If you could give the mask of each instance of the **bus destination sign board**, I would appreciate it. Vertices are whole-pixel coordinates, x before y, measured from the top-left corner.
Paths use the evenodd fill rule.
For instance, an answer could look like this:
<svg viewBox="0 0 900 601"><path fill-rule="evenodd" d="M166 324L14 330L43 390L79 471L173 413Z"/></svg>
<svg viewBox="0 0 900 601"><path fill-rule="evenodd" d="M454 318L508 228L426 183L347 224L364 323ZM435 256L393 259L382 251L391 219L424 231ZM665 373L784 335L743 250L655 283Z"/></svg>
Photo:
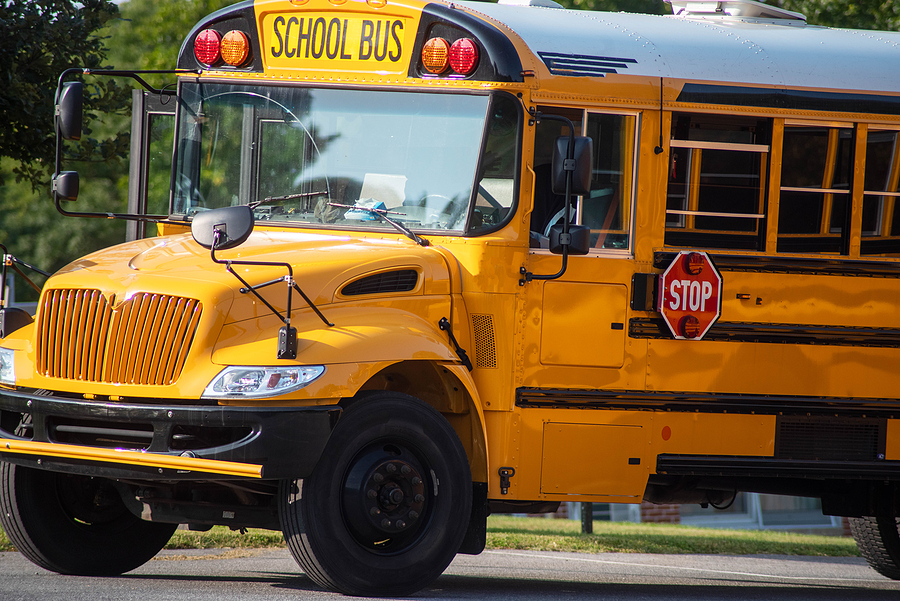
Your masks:
<svg viewBox="0 0 900 601"><path fill-rule="evenodd" d="M660 277L659 288L659 304L658 309L671 332L676 339L701 340L719 317L721 312L722 278L706 252L681 251Z"/></svg>

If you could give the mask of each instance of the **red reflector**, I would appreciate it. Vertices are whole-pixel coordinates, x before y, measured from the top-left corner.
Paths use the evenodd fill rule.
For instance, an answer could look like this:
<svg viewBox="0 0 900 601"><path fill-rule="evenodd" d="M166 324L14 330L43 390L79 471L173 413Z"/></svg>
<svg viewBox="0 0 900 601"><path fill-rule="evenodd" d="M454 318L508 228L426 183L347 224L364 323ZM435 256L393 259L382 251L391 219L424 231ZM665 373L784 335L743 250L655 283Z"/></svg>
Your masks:
<svg viewBox="0 0 900 601"><path fill-rule="evenodd" d="M685 315L679 322L679 328L681 335L687 338L697 338L700 334L700 322L694 315Z"/></svg>
<svg viewBox="0 0 900 601"><path fill-rule="evenodd" d="M219 60L220 53L221 37L219 33L211 29L207 29L199 33L195 39L194 48L196 57L199 62L210 66Z"/></svg>
<svg viewBox="0 0 900 601"><path fill-rule="evenodd" d="M683 256L683 266L686 273L692 275L697 275L703 270L704 264L704 259L702 255L698 253L690 253Z"/></svg>
<svg viewBox="0 0 900 601"><path fill-rule="evenodd" d="M466 38L462 38L455 41L451 46L449 59L451 68L456 72L462 75L469 75L474 71L477 65L479 55L477 47L473 40Z"/></svg>

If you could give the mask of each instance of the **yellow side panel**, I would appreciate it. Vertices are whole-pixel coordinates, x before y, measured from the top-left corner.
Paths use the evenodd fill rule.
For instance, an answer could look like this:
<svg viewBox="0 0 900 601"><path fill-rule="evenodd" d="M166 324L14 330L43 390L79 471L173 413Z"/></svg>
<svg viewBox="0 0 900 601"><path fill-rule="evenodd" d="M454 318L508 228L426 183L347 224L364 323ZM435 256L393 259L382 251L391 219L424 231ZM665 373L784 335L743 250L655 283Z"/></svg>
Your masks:
<svg viewBox="0 0 900 601"><path fill-rule="evenodd" d="M894 419L889 419L887 422L885 457L886 460L900 460L900 420Z"/></svg>
<svg viewBox="0 0 900 601"><path fill-rule="evenodd" d="M541 469L541 493L547 494L616 495L642 497L649 472L647 461L643 459L647 451L648 434L647 429L639 425L605 425L546 423L544 427L544 451Z"/></svg>
<svg viewBox="0 0 900 601"><path fill-rule="evenodd" d="M627 292L625 286L617 285L559 282L548 282L544 288L544 307L541 334L541 363L545 365L561 365L591 367L622 367L624 360Z"/></svg>
<svg viewBox="0 0 900 601"><path fill-rule="evenodd" d="M653 432L650 438L651 448L654 454L678 454L752 456L770 457L774 455L775 439L775 416L767 415L744 415L666 412L654 414L652 426Z"/></svg>

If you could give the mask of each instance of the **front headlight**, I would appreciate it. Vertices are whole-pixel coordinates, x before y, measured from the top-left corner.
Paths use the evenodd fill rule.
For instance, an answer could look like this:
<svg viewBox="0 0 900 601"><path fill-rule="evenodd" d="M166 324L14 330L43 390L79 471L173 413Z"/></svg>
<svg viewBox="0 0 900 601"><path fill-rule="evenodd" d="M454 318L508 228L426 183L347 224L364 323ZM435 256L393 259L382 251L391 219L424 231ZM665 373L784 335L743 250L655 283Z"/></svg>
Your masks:
<svg viewBox="0 0 900 601"><path fill-rule="evenodd" d="M230 366L218 374L206 388L201 398L257 398L281 395L299 389L313 381L325 372L325 366L258 367L254 366Z"/></svg>
<svg viewBox="0 0 900 601"><path fill-rule="evenodd" d="M15 385L16 381L14 359L15 361L14 351L10 349L0 348L0 384Z"/></svg>

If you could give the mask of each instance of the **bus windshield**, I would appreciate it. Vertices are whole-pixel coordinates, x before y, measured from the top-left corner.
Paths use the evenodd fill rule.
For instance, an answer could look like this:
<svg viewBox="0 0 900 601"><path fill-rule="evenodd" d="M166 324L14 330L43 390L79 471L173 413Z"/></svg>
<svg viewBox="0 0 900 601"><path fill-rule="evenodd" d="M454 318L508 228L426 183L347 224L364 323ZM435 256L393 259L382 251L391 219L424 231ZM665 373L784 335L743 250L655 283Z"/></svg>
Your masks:
<svg viewBox="0 0 900 601"><path fill-rule="evenodd" d="M496 137L517 129L517 111L489 111L491 96L473 94L445 94L218 84L184 83L182 89L178 130L173 213L190 216L199 211L234 205L253 205L256 219L297 225L316 224L344 228L390 228L377 211L411 229L464 232L469 222L498 222L512 205L515 156L514 143L505 167L497 168L497 160L485 160L478 173L484 131L497 131ZM486 115L505 123L485 128ZM487 144L489 150L502 144Z"/></svg>

